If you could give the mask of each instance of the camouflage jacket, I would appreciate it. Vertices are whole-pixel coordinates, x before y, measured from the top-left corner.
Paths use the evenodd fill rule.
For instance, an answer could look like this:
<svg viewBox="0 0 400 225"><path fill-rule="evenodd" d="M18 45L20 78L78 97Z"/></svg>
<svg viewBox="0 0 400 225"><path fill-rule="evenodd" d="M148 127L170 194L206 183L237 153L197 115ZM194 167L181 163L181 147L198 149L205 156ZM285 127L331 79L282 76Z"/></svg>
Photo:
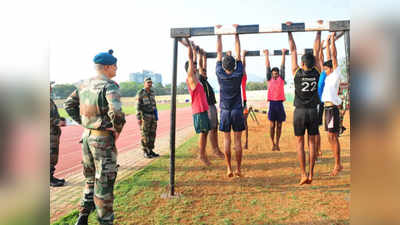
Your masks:
<svg viewBox="0 0 400 225"><path fill-rule="evenodd" d="M64 103L64 107L71 118L86 128L91 129L104 130L107 128L114 128L117 132L121 132L125 122L125 116L122 110L122 104L120 100L120 92L118 84L103 75L99 75L83 82L78 89L73 92Z"/></svg>
<svg viewBox="0 0 400 225"><path fill-rule="evenodd" d="M156 102L154 93L155 92L150 89L150 92L145 91L145 89L143 88L137 92L137 98L136 115L138 120L141 120L145 114L154 114L154 110L156 109Z"/></svg>
<svg viewBox="0 0 400 225"><path fill-rule="evenodd" d="M61 120L65 120L64 118L60 117L57 107L53 100L50 97L50 134L53 135L61 135L61 130L58 124L60 121Z"/></svg>

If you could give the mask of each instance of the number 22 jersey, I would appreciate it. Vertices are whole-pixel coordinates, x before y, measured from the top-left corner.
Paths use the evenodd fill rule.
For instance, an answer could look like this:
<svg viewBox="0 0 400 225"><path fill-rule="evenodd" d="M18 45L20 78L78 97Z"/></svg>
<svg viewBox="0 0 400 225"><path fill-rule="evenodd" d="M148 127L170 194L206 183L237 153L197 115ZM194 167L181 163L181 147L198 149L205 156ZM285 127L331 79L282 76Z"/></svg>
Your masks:
<svg viewBox="0 0 400 225"><path fill-rule="evenodd" d="M297 108L316 108L320 102L318 94L318 83L320 72L314 66L313 69L308 71L304 70L301 68L297 69L294 77L295 91L294 106Z"/></svg>

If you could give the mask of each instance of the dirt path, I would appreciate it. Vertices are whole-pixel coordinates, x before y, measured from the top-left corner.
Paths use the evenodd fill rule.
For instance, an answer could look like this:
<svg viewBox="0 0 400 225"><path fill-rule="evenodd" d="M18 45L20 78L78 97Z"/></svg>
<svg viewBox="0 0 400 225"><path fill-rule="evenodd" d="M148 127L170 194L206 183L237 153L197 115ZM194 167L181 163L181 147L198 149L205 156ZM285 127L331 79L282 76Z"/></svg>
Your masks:
<svg viewBox="0 0 400 225"><path fill-rule="evenodd" d="M293 110L291 105L286 105L287 119L283 126L280 152L271 152L271 145L267 129L267 115L257 114L259 125L249 118L249 149L244 151L242 167L244 178L227 178L225 162L210 154L213 165L207 168L202 165L197 158L197 148L193 147L190 154L182 159L177 158L176 167L176 191L182 196L175 200L159 198L160 194L165 193L165 188L158 185L152 185L134 193L127 193L127 202L117 210L118 217L117 224L276 224L306 225L313 224L350 224L350 209L350 128L348 115L345 119L346 132L340 139L342 150L342 163L344 167L343 171L336 177L329 176L334 164L333 156L327 141L327 133L321 128L323 157L321 161L316 164L314 181L311 185L298 186L300 174L292 122L293 116ZM164 162L159 170L164 171L167 164ZM219 139L221 149L223 138L220 132ZM166 182L165 177L160 177L160 182ZM150 175L153 179L157 179L157 175ZM234 170L237 164L233 161ZM211 148L206 149L211 154Z"/></svg>

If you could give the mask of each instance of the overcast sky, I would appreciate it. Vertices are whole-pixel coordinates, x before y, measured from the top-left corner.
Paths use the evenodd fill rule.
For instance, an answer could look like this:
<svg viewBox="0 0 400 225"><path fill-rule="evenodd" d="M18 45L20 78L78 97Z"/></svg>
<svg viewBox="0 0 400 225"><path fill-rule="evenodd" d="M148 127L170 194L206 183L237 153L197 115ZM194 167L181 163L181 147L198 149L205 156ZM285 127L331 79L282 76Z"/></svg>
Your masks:
<svg viewBox="0 0 400 225"><path fill-rule="evenodd" d="M178 0L163 1L159 0L152 0L138 1L79 1L79 5L68 1L53 1L50 23L50 36L49 53L50 79L60 83L73 83L83 79L87 79L95 74L92 60L95 54L112 48L118 60L118 68L116 80L120 82L128 80L129 73L141 71L145 69L162 74L164 84L171 83L172 65L172 53L173 41L170 37L170 28L183 27L196 27L213 26L217 24L229 25L237 23L242 25L253 24L279 24L287 21L300 22L315 21L319 19L328 20L341 20L350 19L349 1L344 0L328 1L311 0L305 1L296 1L284 0L276 1L254 0L222 0L218 1L204 0L200 1ZM240 35L242 49L255 50L288 48L287 33L277 34ZM247 73L265 77L264 57L248 57ZM316 32L294 33L297 49L311 48ZM194 41L207 51L216 52L216 37L212 36L192 38ZM183 68L184 63L187 59L187 49L180 44L178 55L178 82L184 81L186 75ZM223 36L223 50L234 50L234 36ZM208 60L208 72L210 79L215 81L215 60ZM339 58L344 57L344 43L342 38L337 44ZM272 66L279 66L281 57L272 57ZM290 71L290 57L287 57L286 68ZM323 32L322 37L324 40L329 32ZM287 73L288 79L292 79L290 72Z"/></svg>

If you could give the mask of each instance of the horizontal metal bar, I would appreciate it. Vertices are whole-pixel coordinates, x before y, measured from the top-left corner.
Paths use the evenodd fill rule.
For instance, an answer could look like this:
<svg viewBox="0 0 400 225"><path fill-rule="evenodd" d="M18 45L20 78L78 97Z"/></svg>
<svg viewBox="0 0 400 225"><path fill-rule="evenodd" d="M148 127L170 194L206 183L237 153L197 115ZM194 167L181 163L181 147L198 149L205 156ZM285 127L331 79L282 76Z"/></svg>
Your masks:
<svg viewBox="0 0 400 225"><path fill-rule="evenodd" d="M321 23L313 22L293 23L289 26L285 23L278 24L274 25L263 26L258 24L248 25L240 25L236 28L231 25L226 25L219 28L215 27L200 27L178 28L171 28L171 37L181 37L204 36L211 36L220 34L223 35L231 35L236 33L241 34L271 33L296 32L323 31L345 31L350 30L350 20L340 20L336 21L324 21Z"/></svg>
<svg viewBox="0 0 400 225"><path fill-rule="evenodd" d="M256 50L252 51L247 51L246 56L262 56L264 55L262 50ZM282 50L271 50L269 56L282 56ZM306 53L313 53L313 49L311 48L307 48L302 51L298 51L298 55L302 55ZM207 58L215 58L217 57L217 53L215 52L210 52L206 53L206 55ZM223 52L223 57L227 56L226 55L226 52ZM286 55L290 55L290 52L288 51L287 50Z"/></svg>

